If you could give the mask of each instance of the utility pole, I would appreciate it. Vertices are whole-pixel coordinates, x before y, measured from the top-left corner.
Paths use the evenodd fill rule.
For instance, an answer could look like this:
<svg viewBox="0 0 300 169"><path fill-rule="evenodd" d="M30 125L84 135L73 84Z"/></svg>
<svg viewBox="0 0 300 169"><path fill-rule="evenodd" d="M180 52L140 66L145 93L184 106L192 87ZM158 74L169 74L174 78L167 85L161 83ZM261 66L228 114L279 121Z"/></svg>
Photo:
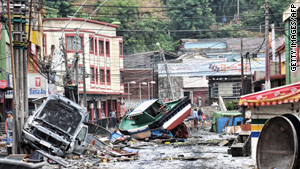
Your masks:
<svg viewBox="0 0 300 169"><path fill-rule="evenodd" d="M276 48L275 39L275 27L274 22L272 25L271 23L272 35L272 43L271 41L272 45L272 61L275 62L276 62L276 56L275 52Z"/></svg>
<svg viewBox="0 0 300 169"><path fill-rule="evenodd" d="M61 44L63 52L63 56L65 61L64 64L65 62L65 68L66 74L64 78L64 84L65 96L71 100L74 100L72 101L76 102L75 96L73 92L74 90L72 89L74 89L72 85L72 77L71 77L68 65L68 58L65 47L64 38L63 39L64 33L64 28L62 32Z"/></svg>
<svg viewBox="0 0 300 169"><path fill-rule="evenodd" d="M14 126L13 131L13 137L12 152L15 154L23 152L20 145L21 134L25 119L28 109L28 104L27 67L27 44L26 33L26 20L24 19L27 11L20 10L19 6L20 7L26 7L26 2L21 0L15 0L13 1L7 0L7 6L9 31L12 68L13 82L13 113L14 117L13 126ZM13 16L11 16L10 5L11 1L13 5L13 11L15 12ZM12 19L14 22L14 26L13 32L12 30ZM12 37L12 33L14 33L14 37Z"/></svg>
<svg viewBox="0 0 300 169"><path fill-rule="evenodd" d="M237 23L239 23L239 0L237 0Z"/></svg>
<svg viewBox="0 0 300 169"><path fill-rule="evenodd" d="M160 49L160 56L162 56L163 61L165 65L165 69L167 76L168 82L171 92L172 100L175 100L173 85L172 85L169 73L168 68L165 57L163 50L158 42L157 45Z"/></svg>
<svg viewBox="0 0 300 169"><path fill-rule="evenodd" d="M271 88L270 81L270 71L269 54L269 17L268 19L269 11L268 12L269 8L268 0L265 0L265 37L266 43L265 64L266 67L265 72L266 73L265 80L265 89L267 90Z"/></svg>
<svg viewBox="0 0 300 169"><path fill-rule="evenodd" d="M78 74L78 62L80 57L79 54L78 49L79 51L78 47L79 49L79 44L83 43L82 42L80 43L79 29L76 29L76 51L74 57L75 74L75 82L76 94L74 90L73 89L74 96L75 94L75 99L73 100L77 101L78 104L79 102L79 89Z"/></svg>
<svg viewBox="0 0 300 169"><path fill-rule="evenodd" d="M249 52L247 52L246 57L247 58L248 58L250 70L251 82L251 93L255 92L254 91L253 80L252 69L251 64L251 60Z"/></svg>
<svg viewBox="0 0 300 169"><path fill-rule="evenodd" d="M86 79L85 75L86 77L85 64L85 46L83 43L83 50L82 48L83 52L83 63L82 67L83 77L82 75L83 81L83 105L86 109L87 105L87 100L86 85Z"/></svg>
<svg viewBox="0 0 300 169"><path fill-rule="evenodd" d="M242 86L241 95L244 95L245 93L244 77L244 61L243 57L244 59L243 54L243 38L241 38L241 53L240 51L241 59L241 80Z"/></svg>
<svg viewBox="0 0 300 169"><path fill-rule="evenodd" d="M24 109L24 116L26 120L28 117L28 72L28 58L30 54L30 45L31 45L30 41L32 25L32 12L33 0L31 0L29 10L30 10L29 17L29 27L28 32L27 49L27 56L24 56L23 64L24 80L23 79L24 83L24 104L25 102Z"/></svg>
<svg viewBox="0 0 300 169"><path fill-rule="evenodd" d="M14 53L13 47L12 32L11 16L10 9L10 0L7 0L7 4L8 20L9 21L8 25L9 29L10 45L11 60L12 68L13 87L13 114L14 118L13 123L14 128L13 129L13 140L12 151L15 155L17 152L17 140L16 142L17 137L16 133L18 133L18 129L17 126L19 122L17 116L17 108L18 98L16 95L17 91L16 86L16 73Z"/></svg>

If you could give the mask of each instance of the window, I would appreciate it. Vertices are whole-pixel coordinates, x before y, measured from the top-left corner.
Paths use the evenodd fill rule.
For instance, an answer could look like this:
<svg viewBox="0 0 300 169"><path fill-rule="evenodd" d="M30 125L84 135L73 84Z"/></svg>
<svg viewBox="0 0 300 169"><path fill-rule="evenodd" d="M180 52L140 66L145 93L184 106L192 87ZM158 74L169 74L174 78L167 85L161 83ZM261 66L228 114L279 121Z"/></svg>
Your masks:
<svg viewBox="0 0 300 169"><path fill-rule="evenodd" d="M90 53L94 53L94 38L92 37L90 37L89 42Z"/></svg>
<svg viewBox="0 0 300 169"><path fill-rule="evenodd" d="M122 58L123 54L123 44L121 40L119 43L119 54Z"/></svg>
<svg viewBox="0 0 300 169"><path fill-rule="evenodd" d="M97 51L98 49L97 45L97 41L96 38L94 42L95 42L94 46L95 44L95 55L97 55Z"/></svg>
<svg viewBox="0 0 300 169"><path fill-rule="evenodd" d="M186 97L190 98L190 92L188 91L186 92L184 92L184 97Z"/></svg>
<svg viewBox="0 0 300 169"><path fill-rule="evenodd" d="M99 55L103 55L104 53L104 45L103 40L99 40Z"/></svg>
<svg viewBox="0 0 300 169"><path fill-rule="evenodd" d="M81 81L83 80L82 75L83 77L83 69L81 65L79 65L78 68L78 80ZM76 71L73 71L73 76L75 80L76 75Z"/></svg>
<svg viewBox="0 0 300 169"><path fill-rule="evenodd" d="M111 83L110 72L110 70L106 70L106 77L107 83Z"/></svg>
<svg viewBox="0 0 300 169"><path fill-rule="evenodd" d="M71 50L75 51L76 49L81 50L83 49L82 45L84 44L82 44L83 38L83 36L79 36L79 40L77 41L76 35L66 35L66 49L70 51Z"/></svg>
<svg viewBox="0 0 300 169"><path fill-rule="evenodd" d="M36 54L38 58L41 58L41 48L38 46L36 46Z"/></svg>
<svg viewBox="0 0 300 169"><path fill-rule="evenodd" d="M106 55L109 56L110 54L110 45L109 41L106 41L105 45L106 49Z"/></svg>
<svg viewBox="0 0 300 169"><path fill-rule="evenodd" d="M94 68L90 68L90 81L92 82L95 80L94 77L95 79Z"/></svg>
<svg viewBox="0 0 300 169"><path fill-rule="evenodd" d="M100 82L104 83L105 81L105 74L103 69L100 69Z"/></svg>
<svg viewBox="0 0 300 169"><path fill-rule="evenodd" d="M120 71L120 83L123 84L124 82L124 71Z"/></svg>
<svg viewBox="0 0 300 169"><path fill-rule="evenodd" d="M82 141L82 143L85 139L87 131L87 129L88 128L85 127L81 128L81 129L76 138L80 141Z"/></svg>

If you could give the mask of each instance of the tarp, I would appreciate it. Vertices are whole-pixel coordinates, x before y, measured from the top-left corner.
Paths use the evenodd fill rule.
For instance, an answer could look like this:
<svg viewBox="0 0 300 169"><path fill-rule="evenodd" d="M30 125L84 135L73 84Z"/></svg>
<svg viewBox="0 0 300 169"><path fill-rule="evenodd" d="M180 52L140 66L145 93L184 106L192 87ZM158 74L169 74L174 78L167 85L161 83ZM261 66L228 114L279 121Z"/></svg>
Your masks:
<svg viewBox="0 0 300 169"><path fill-rule="evenodd" d="M227 120L231 118L232 117L238 117L242 116L242 113L241 113L236 110L231 110L233 111L219 111L215 112L212 120L212 127L214 132L218 131L217 130L217 120L220 118L226 118ZM220 125L218 126L223 126L224 129L225 123L224 125ZM232 123L233 122L229 123L232 124Z"/></svg>
<svg viewBox="0 0 300 169"><path fill-rule="evenodd" d="M256 105L256 106L273 105L285 103L289 103L298 102L300 98L300 82L291 84L267 90L254 93L246 95L240 97L239 105L251 106Z"/></svg>
<svg viewBox="0 0 300 169"><path fill-rule="evenodd" d="M228 125L229 126L236 126L239 124L237 123L243 124L243 117L237 117L233 118L227 117L223 117L221 118L217 118L216 127L216 131L214 130L214 132L216 132L221 133L226 126L227 123ZM214 126L213 128L214 129Z"/></svg>

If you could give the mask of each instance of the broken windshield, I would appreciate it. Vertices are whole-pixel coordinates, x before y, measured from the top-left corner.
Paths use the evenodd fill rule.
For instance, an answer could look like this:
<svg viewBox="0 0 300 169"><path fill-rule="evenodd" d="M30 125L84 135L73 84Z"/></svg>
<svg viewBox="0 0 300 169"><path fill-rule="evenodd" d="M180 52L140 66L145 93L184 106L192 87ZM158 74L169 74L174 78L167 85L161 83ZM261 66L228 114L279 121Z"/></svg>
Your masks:
<svg viewBox="0 0 300 169"><path fill-rule="evenodd" d="M39 115L39 118L55 126L72 135L73 135L81 121L82 117L78 110L69 106L58 100L49 100Z"/></svg>

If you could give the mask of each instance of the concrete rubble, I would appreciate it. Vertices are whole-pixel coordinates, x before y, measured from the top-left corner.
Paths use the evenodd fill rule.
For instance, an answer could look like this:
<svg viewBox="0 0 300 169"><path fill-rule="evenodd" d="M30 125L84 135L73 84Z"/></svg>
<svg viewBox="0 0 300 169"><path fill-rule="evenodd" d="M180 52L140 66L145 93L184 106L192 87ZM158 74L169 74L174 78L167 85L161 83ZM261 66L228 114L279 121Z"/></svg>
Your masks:
<svg viewBox="0 0 300 169"><path fill-rule="evenodd" d="M255 164L249 156L243 157L233 157L228 153L228 149L233 143L237 141L238 136L236 135L221 133L221 134L209 132L209 126L205 126L198 130L190 130L189 128L190 137L184 141L180 142L167 139L152 139L140 141L129 138L123 138L123 140L112 144L108 138L104 139L102 135L88 135L87 140L88 145L84 153L80 155L67 156L63 158L55 156L55 158L65 161L68 165L63 168L118 168L173 168L209 168L214 169L218 168L223 169L255 169ZM63 166L50 159L42 168L45 169L49 169L58 168Z"/></svg>
<svg viewBox="0 0 300 169"><path fill-rule="evenodd" d="M73 132L71 137L69 138L70 127L63 124L57 124L69 130L63 130L57 126L54 119L51 120L51 110L43 114L43 109L39 109L40 111L28 120L26 128L27 135L24 139L27 146L28 155L24 154L6 156L5 135L0 136L0 150L5 158L0 159L0 169L14 167L17 165L23 168L44 168L42 169L65 168L134 168L204 168L237 169L241 168L246 169L255 169L254 163L249 156L250 151L249 146L249 134L242 131L237 135L232 132L217 133L209 132L211 125L211 121L207 120L203 125L193 129L193 124L189 117L179 126L184 126L184 131L179 127L173 134L169 131L160 129L154 130L152 136L141 140L137 140L132 137L123 135L115 128L107 129L95 124L84 121L86 112L81 108L82 114L78 113L78 123L71 122ZM62 100L59 96L53 96L45 102L44 109L49 110L55 108L48 105L53 102L61 104ZM75 109L77 105L67 100L64 101L70 107L62 112L69 115L71 111L80 109ZM53 142L54 135L61 142ZM68 143L71 148L67 147L62 147ZM37 142L36 140L43 139L43 141ZM56 132L51 134L52 130ZM12 162L19 161L15 164ZM63 145L60 147L57 144ZM33 140L31 136L35 137ZM232 156L227 153L230 152Z"/></svg>

